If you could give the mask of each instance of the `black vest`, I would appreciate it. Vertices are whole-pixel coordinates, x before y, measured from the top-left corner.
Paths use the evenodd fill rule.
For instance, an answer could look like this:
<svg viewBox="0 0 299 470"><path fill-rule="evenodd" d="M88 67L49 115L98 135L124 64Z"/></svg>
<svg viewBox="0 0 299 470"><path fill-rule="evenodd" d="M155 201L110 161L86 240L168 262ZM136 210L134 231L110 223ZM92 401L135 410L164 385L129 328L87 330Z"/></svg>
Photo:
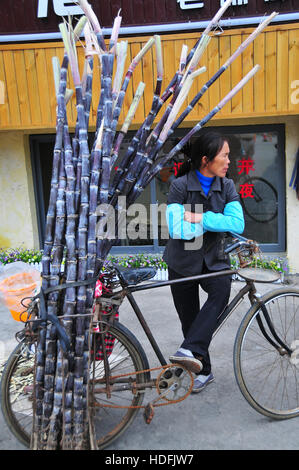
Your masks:
<svg viewBox="0 0 299 470"><path fill-rule="evenodd" d="M172 269L183 276L189 276L201 274L204 262L210 271L217 271L230 268L230 264L229 257L224 254L224 234L220 232L206 232L203 236L190 240L174 239L170 238L167 243L163 256L164 260L168 265ZM203 213L209 211L217 213L223 213L225 205L230 202L239 201L239 197L237 193L232 179L215 177L207 197L205 194L198 179L196 172L192 170L187 174L174 180L171 185L167 201L168 205L173 203L184 204L186 210L193 212L199 212L199 208L195 206L201 203Z"/></svg>

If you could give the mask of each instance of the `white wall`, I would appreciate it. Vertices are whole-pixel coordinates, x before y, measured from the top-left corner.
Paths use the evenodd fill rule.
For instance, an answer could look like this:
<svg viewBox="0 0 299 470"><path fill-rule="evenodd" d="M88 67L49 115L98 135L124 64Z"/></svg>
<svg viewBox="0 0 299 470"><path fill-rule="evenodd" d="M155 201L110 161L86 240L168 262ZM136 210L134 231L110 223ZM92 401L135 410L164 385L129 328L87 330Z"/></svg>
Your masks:
<svg viewBox="0 0 299 470"><path fill-rule="evenodd" d="M0 134L0 223L0 248L15 248L19 247L30 248L38 247L38 239L33 191L32 174L29 155L27 149L27 139L22 132L4 132Z"/></svg>

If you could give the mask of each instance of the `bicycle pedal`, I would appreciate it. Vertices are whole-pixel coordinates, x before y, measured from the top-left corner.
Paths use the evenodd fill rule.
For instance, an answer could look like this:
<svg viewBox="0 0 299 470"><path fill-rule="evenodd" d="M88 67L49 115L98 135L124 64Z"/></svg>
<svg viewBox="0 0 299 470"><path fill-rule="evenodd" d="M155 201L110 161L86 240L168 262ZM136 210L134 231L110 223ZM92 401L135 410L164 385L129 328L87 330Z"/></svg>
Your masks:
<svg viewBox="0 0 299 470"><path fill-rule="evenodd" d="M144 410L144 417L146 424L150 424L154 416L154 408L151 402L147 404Z"/></svg>

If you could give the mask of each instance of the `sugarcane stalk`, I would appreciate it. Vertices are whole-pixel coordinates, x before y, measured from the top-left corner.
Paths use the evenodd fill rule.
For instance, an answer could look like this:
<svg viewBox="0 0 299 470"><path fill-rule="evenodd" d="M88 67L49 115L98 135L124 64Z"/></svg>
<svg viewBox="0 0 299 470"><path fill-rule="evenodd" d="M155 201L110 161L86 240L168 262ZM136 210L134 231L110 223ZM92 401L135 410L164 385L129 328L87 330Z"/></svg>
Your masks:
<svg viewBox="0 0 299 470"><path fill-rule="evenodd" d="M92 92L93 70L93 58L86 58L85 60L84 67L84 71L82 79L83 102L84 105L86 124L87 129L89 125L90 111L91 104L92 98Z"/></svg>
<svg viewBox="0 0 299 470"><path fill-rule="evenodd" d="M112 79L114 56L110 54L103 54L102 58L104 94L104 113L103 117L104 121L103 128L102 146L101 177L99 196L101 203L108 203L108 189L110 174L110 158L115 130L113 126L113 110L112 87Z"/></svg>
<svg viewBox="0 0 299 470"><path fill-rule="evenodd" d="M93 58L95 53L93 46L93 44L89 22L84 26L85 48L85 56L84 71L82 79L82 85L84 100L85 111L86 121L86 126L88 130L89 124L90 111L92 96L92 88L93 74L94 62Z"/></svg>
<svg viewBox="0 0 299 470"><path fill-rule="evenodd" d="M44 449L56 449L59 445L59 436L63 423L61 423L61 398L63 395L63 382L61 376L61 369L60 365L63 358L56 332L56 327L49 325L48 330L46 351L45 372L43 423ZM64 150L62 154L65 158L61 159L60 168L60 180L57 203L56 232L56 242L57 248L53 255L52 272L56 277L51 285L56 285L60 279L61 275L61 265L63 253L63 240L66 231L66 240L68 239L70 212L70 205L72 209L70 214L75 222L76 218L74 211L74 188L75 178L73 162L72 148L68 128L66 110L65 111L65 116L63 138ZM57 307L58 293L54 292L48 296L52 301L52 305L48 305L48 312L56 315L63 312L57 312ZM65 272L67 279L75 280L77 278L72 277L72 270L69 266L70 260L70 253L67 253L66 267ZM64 300L64 306L69 307L70 297L70 289L66 289ZM72 335L69 321L64 324L70 339ZM65 104L67 104L67 96L65 96ZM66 249L70 248L68 241ZM67 223L65 228L65 220L67 217Z"/></svg>
<svg viewBox="0 0 299 470"><path fill-rule="evenodd" d="M90 156L88 146L87 132L82 93L82 87L76 86L77 107L79 126L79 138L80 152L82 160L82 166L80 196L80 209L78 229L78 272L77 277L78 281L86 279L87 263L87 232L89 205L89 179L90 167L89 163ZM75 357L74 382L74 398L76 405L74 413L75 427L75 448L80 448L83 442L84 426L83 413L82 409L76 407L80 405L83 391L81 370L78 364L79 359ZM77 291L77 308L76 310L78 314L84 314L86 305L86 286L80 286ZM81 342L84 331L82 333L82 319L78 318L76 322L76 345Z"/></svg>
<svg viewBox="0 0 299 470"><path fill-rule="evenodd" d="M55 379L57 358L57 340L56 327L50 324L47 329L45 368L44 385L43 412L42 434L45 448L54 450L57 446L57 437L58 435L57 416L56 412L52 417L53 403L55 407L54 383ZM65 227L65 194L66 184L65 171L64 150L61 155L58 195L56 205L56 221L54 245L52 252L53 260L51 264L51 278L50 287L58 286L61 276L61 266L64 247L63 242ZM48 313L57 316L57 304L59 296L59 292L54 292L49 294L47 309Z"/></svg>
<svg viewBox="0 0 299 470"><path fill-rule="evenodd" d="M128 42L126 41L121 41L121 43L117 45L117 54L116 52L117 59L117 63L115 77L114 79L112 92L113 100L114 106L116 102L120 91L121 85L123 78L125 64L126 56L127 56Z"/></svg>
<svg viewBox="0 0 299 470"><path fill-rule="evenodd" d="M122 18L120 15L120 9L118 13L118 14L114 20L111 36L109 44L109 51L112 52L114 48L116 48L119 32L121 24Z"/></svg>
<svg viewBox="0 0 299 470"><path fill-rule="evenodd" d="M90 155L88 145L88 140L82 88L76 57L70 37L62 27L61 29L66 49L70 56L70 63L74 81L76 93L76 104L78 120L79 136L79 144L81 164L80 193L80 210L77 234L78 266L77 280L86 280L87 254L87 233L89 202ZM87 433L84 429L84 418L86 411L82 406L82 398L86 393L83 382L82 364L83 358L77 357L75 352L74 361L74 379L73 384L74 412L73 417L74 449L80 449L84 443L84 437ZM85 313L86 301L86 286L79 286L77 293L76 313L80 315L88 313L88 308ZM80 316L76 321L76 328L75 351L85 338L85 321ZM58 408L61 401L58 393ZM77 169L77 183L78 181L78 167ZM78 198L74 203L78 203Z"/></svg>
<svg viewBox="0 0 299 470"><path fill-rule="evenodd" d="M86 388L88 382L83 378L88 373L84 371L88 365L81 354L81 348L85 343L87 325L85 319L80 315L87 314L91 311L92 305L86 302L86 286L80 286L77 291L77 302L76 311L79 316L76 322L76 330L73 383L73 397L74 403L73 408L74 412L73 417L73 433L74 441L73 445L75 449L80 449L85 447L85 443L87 432L86 427L87 417L87 410L84 404L87 394ZM82 165L81 170L80 201L80 210L78 228L78 241L77 245L78 251L78 267L77 280L85 280L87 275L87 245L88 225L89 203L90 162L90 154L88 146L88 138L83 100L82 86L78 83L76 87L77 110L79 129L79 142L81 161Z"/></svg>
<svg viewBox="0 0 299 470"><path fill-rule="evenodd" d="M75 235L77 228L78 215L75 209L75 190L76 180L72 148L68 127L66 122L64 135L65 157L65 168L67 181L66 192L66 213L67 217L65 237L66 243L66 255L65 266L66 282L74 282L77 278L77 264ZM67 362L63 355L60 349L58 358L59 364L57 371L57 385L56 390L58 394L58 404L59 398L62 394L63 418L62 426L63 438L63 447L67 449L72 449L72 405L73 383L73 373L72 366L74 354L72 349L69 353ZM76 289L73 287L68 287L65 292L62 323L68 335L72 340L73 332L73 321L70 315L74 315L76 306ZM73 339L70 344L73 345Z"/></svg>
<svg viewBox="0 0 299 470"><path fill-rule="evenodd" d="M59 166L61 158L63 138L63 132L65 113L65 103L64 99L65 95L67 79L68 56L65 53L60 71L60 81L59 92L57 95L57 113L56 136L53 159L53 163L50 198L47 215L44 249L42 260L42 289L46 289L49 285L51 272L50 259L53 243L53 237L55 228L56 206L56 202L58 191ZM39 339L37 347L36 360L36 369L34 393L35 397L34 424L34 434L32 440L32 446L36 449L40 447L41 429L42 425L43 407L43 399L44 395L43 391L44 383L46 336L47 330L45 324L40 330Z"/></svg>
<svg viewBox="0 0 299 470"><path fill-rule="evenodd" d="M106 51L106 46L100 24L91 6L88 2L87 0L77 0L77 2L81 8L92 25L94 31L96 35L100 48L104 51Z"/></svg>

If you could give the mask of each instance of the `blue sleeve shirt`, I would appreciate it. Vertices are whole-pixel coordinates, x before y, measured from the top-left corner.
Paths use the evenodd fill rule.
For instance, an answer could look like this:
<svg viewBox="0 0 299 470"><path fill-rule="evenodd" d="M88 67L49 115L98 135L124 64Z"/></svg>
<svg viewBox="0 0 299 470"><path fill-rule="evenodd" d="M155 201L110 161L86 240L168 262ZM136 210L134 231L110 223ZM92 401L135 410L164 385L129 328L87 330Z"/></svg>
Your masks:
<svg viewBox="0 0 299 470"><path fill-rule="evenodd" d="M211 211L207 211L203 215L201 223L191 223L184 220L184 216L185 210L184 205L175 203L169 204L166 210L166 218L171 238L189 240L195 237L199 237L204 233L208 231L215 232L222 232L231 231L240 234L244 231L245 226L243 212L240 202L236 201L232 201L225 205L223 213L215 213Z"/></svg>

